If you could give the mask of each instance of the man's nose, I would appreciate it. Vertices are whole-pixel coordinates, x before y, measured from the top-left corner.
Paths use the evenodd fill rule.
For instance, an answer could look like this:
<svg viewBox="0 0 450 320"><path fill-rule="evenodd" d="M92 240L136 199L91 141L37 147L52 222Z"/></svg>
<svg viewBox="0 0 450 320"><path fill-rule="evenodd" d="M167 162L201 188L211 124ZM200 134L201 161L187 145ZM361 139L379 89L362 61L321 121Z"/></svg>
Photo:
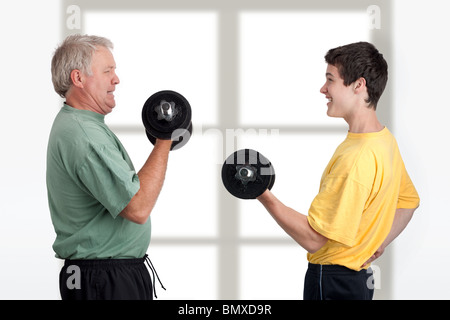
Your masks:
<svg viewBox="0 0 450 320"><path fill-rule="evenodd" d="M120 80L118 76L116 75L114 80L116 80L114 82L116 85L120 83Z"/></svg>
<svg viewBox="0 0 450 320"><path fill-rule="evenodd" d="M114 74L114 76L112 80L112 82L115 86L116 85L120 83L120 80L118 76L116 75L118 74Z"/></svg>

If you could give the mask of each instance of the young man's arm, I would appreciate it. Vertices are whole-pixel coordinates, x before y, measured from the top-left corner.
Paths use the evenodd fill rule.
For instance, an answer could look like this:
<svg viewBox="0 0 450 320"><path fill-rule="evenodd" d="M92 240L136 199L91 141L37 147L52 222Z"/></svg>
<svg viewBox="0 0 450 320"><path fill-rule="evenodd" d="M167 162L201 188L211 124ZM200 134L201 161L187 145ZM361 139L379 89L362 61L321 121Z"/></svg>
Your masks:
<svg viewBox="0 0 450 320"><path fill-rule="evenodd" d="M417 208L411 209L406 209L400 208L396 210L396 211L391 229L388 235L380 247L363 265L363 267L372 262L383 254L386 248L406 227L413 216L414 212Z"/></svg>
<svg viewBox="0 0 450 320"><path fill-rule="evenodd" d="M173 141L167 140L161 140L157 139L154 147L146 162L142 168L138 173L140 184L140 188L128 204L119 215L135 223L142 224L146 223L156 202L162 188L165 177L170 149Z"/></svg>
<svg viewBox="0 0 450 320"><path fill-rule="evenodd" d="M317 232L310 226L306 216L286 206L280 201L267 189L262 195L257 198L265 207L275 220L287 233L290 236L299 244L310 253L313 253L319 250L328 240L328 239Z"/></svg>

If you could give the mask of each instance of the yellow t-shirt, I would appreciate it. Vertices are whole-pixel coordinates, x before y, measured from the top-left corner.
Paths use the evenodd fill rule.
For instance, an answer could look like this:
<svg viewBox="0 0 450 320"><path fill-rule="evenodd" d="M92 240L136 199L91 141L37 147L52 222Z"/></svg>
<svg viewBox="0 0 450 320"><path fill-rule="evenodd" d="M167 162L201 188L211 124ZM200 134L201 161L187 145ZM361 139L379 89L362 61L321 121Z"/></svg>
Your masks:
<svg viewBox="0 0 450 320"><path fill-rule="evenodd" d="M341 265L357 271L361 270L361 265L371 257L388 235L397 208L416 208L419 204L419 196L406 170L395 139L388 129L386 128L379 132L358 134L349 132L346 139L338 147L322 175L319 192L313 201L309 210L308 220L312 228L330 240L319 250L313 254L308 254L308 261L315 264L332 265Z"/></svg>

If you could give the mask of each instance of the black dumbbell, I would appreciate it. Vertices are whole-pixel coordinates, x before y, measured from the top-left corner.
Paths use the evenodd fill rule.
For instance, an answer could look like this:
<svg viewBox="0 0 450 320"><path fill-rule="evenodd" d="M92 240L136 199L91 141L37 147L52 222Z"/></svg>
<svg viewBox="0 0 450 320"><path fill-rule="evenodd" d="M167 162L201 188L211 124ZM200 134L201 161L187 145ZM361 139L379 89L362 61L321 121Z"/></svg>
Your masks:
<svg viewBox="0 0 450 320"><path fill-rule="evenodd" d="M145 103L142 110L142 119L146 132L148 138L153 145L157 139L172 140L171 150L177 150L186 144L192 135L192 124L191 119L192 113L190 105L186 98L174 91L164 90L155 93L148 98Z"/></svg>
<svg viewBox="0 0 450 320"><path fill-rule="evenodd" d="M235 152L226 159L222 167L222 180L225 187L232 195L241 199L254 199L264 193L267 189L271 190L275 181L275 173L274 168L268 159L258 152L251 149L243 149Z"/></svg>

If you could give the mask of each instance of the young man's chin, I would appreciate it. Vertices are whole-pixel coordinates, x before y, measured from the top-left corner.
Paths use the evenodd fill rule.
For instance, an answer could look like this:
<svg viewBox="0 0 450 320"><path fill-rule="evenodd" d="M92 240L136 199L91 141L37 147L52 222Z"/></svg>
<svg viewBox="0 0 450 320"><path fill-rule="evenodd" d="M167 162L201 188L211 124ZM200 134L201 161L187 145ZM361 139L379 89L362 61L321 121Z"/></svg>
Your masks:
<svg viewBox="0 0 450 320"><path fill-rule="evenodd" d="M329 110L327 112L327 116L334 118L340 118L342 117L338 115Z"/></svg>

